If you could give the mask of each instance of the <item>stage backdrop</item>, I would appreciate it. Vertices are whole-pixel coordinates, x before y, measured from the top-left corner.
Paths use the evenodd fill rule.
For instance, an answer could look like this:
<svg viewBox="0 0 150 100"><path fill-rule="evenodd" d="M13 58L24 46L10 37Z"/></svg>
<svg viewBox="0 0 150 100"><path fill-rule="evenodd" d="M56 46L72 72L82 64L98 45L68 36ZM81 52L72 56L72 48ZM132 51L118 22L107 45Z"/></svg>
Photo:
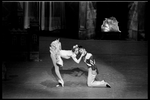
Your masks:
<svg viewBox="0 0 150 100"><path fill-rule="evenodd" d="M145 8L146 2L129 2L129 7L126 8L126 4L123 8L128 10L127 13L122 11L118 10L120 6L114 6L113 3L111 7L109 2L105 2L107 6L103 5L103 1L98 3L102 5L101 6L97 6L98 2L91 2L89 1L85 2L79 1L81 2L61 2L41 1L37 1L32 2L24 1L26 2L21 2L17 1L19 2L8 2L2 3L2 14L3 28L13 28L28 29L32 27L30 26L35 26L40 30L54 31L55 30L64 29L68 30L68 34L67 35L71 33L74 35L74 34L81 39L89 39L97 37L95 34L99 34L100 27L104 18L109 17L110 17L115 14L118 21L122 32L125 32L122 34L127 34L129 31L128 38L134 39L138 40L137 39L139 36L145 38L145 25L146 21L145 19L146 15ZM125 19L123 21L121 16L126 16L122 18L128 18L127 20ZM115 5L119 5L119 3L115 2L114 1ZM66 35L66 31L62 34ZM95 32L95 27L97 30L97 32ZM128 25L125 24L128 22ZM121 14L126 13L123 15ZM78 28L73 28L76 27ZM73 31L74 33L71 32Z"/></svg>
<svg viewBox="0 0 150 100"><path fill-rule="evenodd" d="M129 8L129 15L128 19L129 17L128 25L129 35L128 35L130 39L136 40L140 39L139 40L143 38L144 40L145 38L145 33L146 35L145 26L146 11L145 7L146 9L146 2L140 2L136 1L134 2L130 2L128 6Z"/></svg>
<svg viewBox="0 0 150 100"><path fill-rule="evenodd" d="M94 2L89 2L91 1L85 2L81 2L83 1L79 2L79 38L82 39L89 39L94 38L95 34L96 20L96 3Z"/></svg>
<svg viewBox="0 0 150 100"><path fill-rule="evenodd" d="M57 29L61 29L65 27L64 22L65 24L65 17L64 19L65 13L65 7L64 9L65 3L63 2L54 2L48 1L44 2L46 1L42 1L40 2L20 2L21 5L22 3L25 5L23 6L25 10L24 27L25 29L30 28L31 23L32 19L33 21L37 21L38 22L38 26L40 30L47 30L52 31Z"/></svg>
<svg viewBox="0 0 150 100"><path fill-rule="evenodd" d="M66 5L62 2L54 2L48 1L48 2L43 1L39 2L31 2L25 1L27 2L19 2L20 4L24 10L24 29L27 29L29 34L29 48L30 52L29 54L30 60L34 60L39 61L39 32L44 31L52 31L61 29L65 28L65 16L65 10L64 5Z"/></svg>

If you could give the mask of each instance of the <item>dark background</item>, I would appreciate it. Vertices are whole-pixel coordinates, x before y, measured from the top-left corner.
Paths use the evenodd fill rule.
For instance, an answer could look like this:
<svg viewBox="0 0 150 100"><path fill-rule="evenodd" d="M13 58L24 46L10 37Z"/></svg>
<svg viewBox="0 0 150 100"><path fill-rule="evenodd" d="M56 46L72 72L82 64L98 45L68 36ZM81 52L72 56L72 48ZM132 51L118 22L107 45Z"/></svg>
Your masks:
<svg viewBox="0 0 150 100"><path fill-rule="evenodd" d="M96 33L97 37L101 37L101 29L100 29L104 19L107 18L109 18L111 16L116 16L114 17L118 20L119 24L118 24L119 26L119 30L120 28L123 37L126 38L128 33L127 27L128 17L128 10L129 12L128 7L128 3L126 2L119 2L121 3L112 2L106 3L108 2L98 2L97 5L97 20L96 29Z"/></svg>
<svg viewBox="0 0 150 100"><path fill-rule="evenodd" d="M65 8L66 14L66 27L67 27L65 31L66 31L66 35L64 32L65 36L66 37L76 38L77 40L78 36L78 29L79 31L78 27L79 23L78 24L79 20L79 3L77 2L71 3L67 2L69 3L66 2L65 6L66 4Z"/></svg>
<svg viewBox="0 0 150 100"><path fill-rule="evenodd" d="M96 33L94 39L101 39L102 35L101 30L101 28L100 28L104 19L113 16L117 19L119 23L119 27L121 31L122 38L120 39L127 39L128 37L128 28L127 30L128 24L128 19L129 13L128 2L97 2L95 5L96 11L97 9L96 27L95 31ZM50 34L54 32L51 31L43 31L39 34L42 35L52 36L63 37L79 39L79 33L78 35L79 29L79 2L66 2L65 5L65 23L66 29L56 30L54 31L58 31L54 34ZM8 31L13 28L19 28L23 29L24 24L23 23L24 17L22 17L22 19L18 17L17 4L16 2L9 2L9 3L2 4L5 6L5 9L2 5L2 23L3 21L2 28L3 32ZM146 3L145 17L145 27L146 26L148 18L146 18L148 16L146 16L148 11L147 9L147 5ZM24 12L22 15L24 16ZM145 30L147 30L146 27L145 28ZM147 35L146 33L145 31L145 35ZM34 32L34 29L33 30ZM7 35L7 32L6 33Z"/></svg>
<svg viewBox="0 0 150 100"><path fill-rule="evenodd" d="M17 53L28 52L27 56L28 55L33 51L38 51L39 45L39 37L42 36L50 37L63 38L77 39L81 39L83 38L79 38L79 2L65 2L65 28L63 29L59 29L52 31L45 30L43 31L39 29L38 25L35 25L31 24L29 29L24 29L24 12L19 12L17 6L17 2L3 2L2 7L2 38L3 54L1 55L4 55L3 59L7 58L5 55L10 53L15 55ZM128 19L129 13L128 2L95 2L97 3L93 3L95 8L97 11L96 21L95 36L90 39L99 40L119 40L128 41L129 37L128 28L128 23L129 17ZM119 24L119 28L121 31L121 33L117 32L103 33L101 30L101 26L103 22L104 19L107 18L111 17L113 16L118 20ZM147 12L148 12L147 4L146 2L144 17L146 22L142 25L145 25L145 30L144 35L145 33L145 37L143 40L140 36L138 32L138 37L134 40L137 41L144 40L144 41L148 39L147 30L148 30L147 26L148 20ZM33 37L34 34L37 35L37 39L35 44ZM15 32L11 31L13 28L17 30L20 29L20 31ZM25 44L21 44L22 38L24 43ZM19 17L18 14L22 14ZM27 32L22 32L25 30ZM30 56L28 56L29 60ZM37 24L39 23L34 23Z"/></svg>

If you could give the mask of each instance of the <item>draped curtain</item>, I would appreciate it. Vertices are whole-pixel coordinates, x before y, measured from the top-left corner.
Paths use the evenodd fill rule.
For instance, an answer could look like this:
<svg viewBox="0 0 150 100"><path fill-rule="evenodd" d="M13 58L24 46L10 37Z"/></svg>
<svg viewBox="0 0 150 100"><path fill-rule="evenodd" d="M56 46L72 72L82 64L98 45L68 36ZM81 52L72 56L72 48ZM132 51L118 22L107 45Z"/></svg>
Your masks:
<svg viewBox="0 0 150 100"><path fill-rule="evenodd" d="M37 26L38 28L39 26L39 30L47 30L52 31L57 29L61 29L65 28L65 3L63 2L56 2L46 1L42 1L40 2L20 2L21 6L22 4L22 3L25 5L23 6L24 12L24 27L25 29L29 28L33 25Z"/></svg>
<svg viewBox="0 0 150 100"><path fill-rule="evenodd" d="M86 23L88 36L89 38L93 38L95 34L96 18L96 9L94 7L94 3L92 2L87 2L87 25Z"/></svg>
<svg viewBox="0 0 150 100"><path fill-rule="evenodd" d="M89 38L93 38L95 34L96 20L96 11L95 7L94 2L87 1L89 2L80 2L79 5L79 37L82 38L87 38L85 39Z"/></svg>
<svg viewBox="0 0 150 100"><path fill-rule="evenodd" d="M147 3L143 2L140 2L137 1L129 3L129 7L128 5L129 9L129 19L128 24L129 34L129 38L131 39L135 39L137 40L139 35L143 36L144 39L145 37L145 32L144 34L145 30L145 4Z"/></svg>
<svg viewBox="0 0 150 100"><path fill-rule="evenodd" d="M136 31L138 31L138 2L136 1L129 4L130 11L129 9L129 29Z"/></svg>

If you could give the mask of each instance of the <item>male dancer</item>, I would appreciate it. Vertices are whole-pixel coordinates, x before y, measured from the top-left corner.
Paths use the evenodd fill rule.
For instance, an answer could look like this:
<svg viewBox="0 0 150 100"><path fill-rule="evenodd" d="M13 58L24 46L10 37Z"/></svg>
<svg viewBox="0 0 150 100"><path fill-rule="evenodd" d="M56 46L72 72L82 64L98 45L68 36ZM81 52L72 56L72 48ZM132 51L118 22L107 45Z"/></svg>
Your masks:
<svg viewBox="0 0 150 100"><path fill-rule="evenodd" d="M92 54L87 52L82 46L77 46L79 47L79 51L81 54L85 54L84 55L83 59L88 68L88 72L87 85L90 87L109 87L110 89L110 85L106 82L104 80L100 81L95 81L95 79L98 73L99 73L98 70L97 66L96 65L95 60Z"/></svg>

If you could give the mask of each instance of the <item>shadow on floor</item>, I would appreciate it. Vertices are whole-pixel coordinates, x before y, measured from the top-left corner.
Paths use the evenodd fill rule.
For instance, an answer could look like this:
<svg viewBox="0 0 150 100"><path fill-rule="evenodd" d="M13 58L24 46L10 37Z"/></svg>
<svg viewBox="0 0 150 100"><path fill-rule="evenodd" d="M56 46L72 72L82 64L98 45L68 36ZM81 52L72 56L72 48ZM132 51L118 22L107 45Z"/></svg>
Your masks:
<svg viewBox="0 0 150 100"><path fill-rule="evenodd" d="M77 77L81 77L82 75L86 77L88 76L88 72L79 68L68 69L64 69L60 68L60 72L62 76L63 79L64 77L64 75L69 74L70 76ZM53 83L52 80L47 80L42 82L41 81L41 85L48 87L46 88L51 88L56 86L56 84L53 80ZM68 81L67 83L66 81L66 86L74 87L75 86L86 86L86 84L81 82L76 82ZM51 74L55 77L54 78L56 81L57 83L58 78L55 72L55 68L53 67L52 66L51 71L47 71L47 72L50 76Z"/></svg>
<svg viewBox="0 0 150 100"><path fill-rule="evenodd" d="M81 77L83 75L88 76L88 72L79 68L68 69L64 69L60 68L60 72L63 78L64 74L68 74L75 77ZM58 78L55 72L55 68L53 66L51 70L53 76L57 79Z"/></svg>

